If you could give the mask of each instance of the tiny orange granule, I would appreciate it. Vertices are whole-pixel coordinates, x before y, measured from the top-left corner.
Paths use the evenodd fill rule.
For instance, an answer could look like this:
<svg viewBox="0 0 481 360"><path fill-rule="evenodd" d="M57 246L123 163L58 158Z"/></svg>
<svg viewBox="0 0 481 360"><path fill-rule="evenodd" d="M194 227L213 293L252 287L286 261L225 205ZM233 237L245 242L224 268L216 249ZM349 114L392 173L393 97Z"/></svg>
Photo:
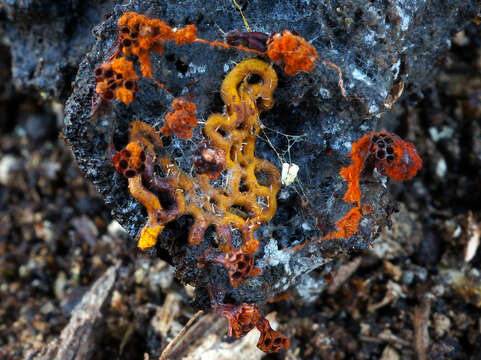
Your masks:
<svg viewBox="0 0 481 360"><path fill-rule="evenodd" d="M134 99L137 88L136 80L138 77L133 68L133 63L124 58L118 58L109 62L102 64L95 69L96 92L99 94L102 99L110 101L116 99L126 104L131 103Z"/></svg>
<svg viewBox="0 0 481 360"><path fill-rule="evenodd" d="M169 137L172 134L183 139L190 139L192 136L193 130L197 125L198 121L195 116L196 106L194 103L189 102L183 98L180 97L173 100L173 112L166 113L164 126L159 130Z"/></svg>
<svg viewBox="0 0 481 360"><path fill-rule="evenodd" d="M285 64L284 71L289 75L295 75L300 72L304 71L305 72L313 70L318 57L315 48L302 37L288 30L285 30L280 33L275 33L268 38L267 43L267 54L272 61Z"/></svg>

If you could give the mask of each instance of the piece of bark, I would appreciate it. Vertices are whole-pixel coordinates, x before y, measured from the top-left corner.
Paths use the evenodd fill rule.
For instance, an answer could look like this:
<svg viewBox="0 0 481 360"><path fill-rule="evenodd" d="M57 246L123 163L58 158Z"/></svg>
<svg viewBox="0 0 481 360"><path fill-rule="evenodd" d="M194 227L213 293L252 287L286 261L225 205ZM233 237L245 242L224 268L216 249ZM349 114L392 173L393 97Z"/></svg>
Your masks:
<svg viewBox="0 0 481 360"><path fill-rule="evenodd" d="M96 348L99 333L102 329L104 318L103 311L110 302L110 298L112 293L117 274L117 266L111 266L92 286L72 312L72 316L68 324L62 331L59 337L43 347L40 351L27 356L27 360L83 360L91 359L93 353Z"/></svg>
<svg viewBox="0 0 481 360"><path fill-rule="evenodd" d="M188 322L180 332L163 351L159 359L160 360L165 360L176 359L185 354L194 343L201 338L210 333L218 334L219 338L221 333L225 333L227 326L226 320L213 313L204 314L204 311L198 311Z"/></svg>

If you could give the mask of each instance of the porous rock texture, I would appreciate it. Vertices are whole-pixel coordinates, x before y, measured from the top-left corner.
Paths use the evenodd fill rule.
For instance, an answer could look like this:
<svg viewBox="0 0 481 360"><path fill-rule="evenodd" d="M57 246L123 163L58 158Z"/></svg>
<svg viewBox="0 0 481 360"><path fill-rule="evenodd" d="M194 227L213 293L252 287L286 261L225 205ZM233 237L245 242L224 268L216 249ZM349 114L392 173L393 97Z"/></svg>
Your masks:
<svg viewBox="0 0 481 360"><path fill-rule="evenodd" d="M206 286L221 288L232 302L262 302L296 284L303 275L321 266L329 273L333 261L346 251L366 249L396 209L382 178L362 183L363 203L372 205L372 213L363 217L359 232L351 239L314 242L299 251L283 251L308 239L317 238L334 229L333 225L352 207L341 199L347 186L339 174L340 168L349 164L350 144L371 130L383 128L383 116L404 86L404 94L415 94L432 79L436 69L436 57L449 47L449 38L479 12L479 1L366 1L252 0L240 2L253 31L270 33L286 29L295 30L314 45L320 56L341 67L349 101L342 97L334 70L320 62L314 71L289 78L276 66L280 82L275 94L276 106L260 118L264 126L256 145L256 155L281 167L284 162L298 164L298 181L279 192L277 213L270 223L262 225L256 234L262 245L256 256L256 265L264 270L260 276L250 278L237 288L231 288L224 266L216 263L199 270L196 258L206 249L208 238L197 248L187 244L188 219L182 218L168 226L159 237L159 243L152 255L164 257L176 267L179 278L199 289L199 305L207 304ZM116 37L116 21L124 11L133 11L162 19L172 26L196 25L202 38L213 40L223 37L221 32L244 28L244 23L232 1L144 1L112 6L106 20L94 29L95 43L81 62L66 109L65 132L81 170L96 186L112 209L115 217L134 238L146 220L144 208L129 195L126 181L112 168L108 147L111 140L120 147L126 143L128 123L137 119L160 127L172 101L151 79L140 79L136 100L128 106L114 102L111 111L90 119L91 102L95 87L93 69L105 60ZM191 96L196 104L198 117L205 121L210 114L223 111L219 91L223 79L236 63L253 55L233 50L218 49L199 44L176 47L170 43L162 55L152 55L154 78L163 83L176 96ZM192 155L202 137L199 125L191 141L173 137L164 147L185 171L190 172ZM17 71L14 75L18 81L52 89L54 94L61 94L61 87L51 83L52 73L42 73L27 80ZM11 16L16 31L21 20Z"/></svg>
<svg viewBox="0 0 481 360"><path fill-rule="evenodd" d="M10 45L12 60L12 77L17 90L23 92L32 88L39 92L43 99L58 99L65 101L71 90L71 82L74 78L80 61L88 50L92 46L93 40L89 33L92 27L102 20L103 14L108 12L114 2L110 1L54 0L0 0L0 31L4 32Z"/></svg>

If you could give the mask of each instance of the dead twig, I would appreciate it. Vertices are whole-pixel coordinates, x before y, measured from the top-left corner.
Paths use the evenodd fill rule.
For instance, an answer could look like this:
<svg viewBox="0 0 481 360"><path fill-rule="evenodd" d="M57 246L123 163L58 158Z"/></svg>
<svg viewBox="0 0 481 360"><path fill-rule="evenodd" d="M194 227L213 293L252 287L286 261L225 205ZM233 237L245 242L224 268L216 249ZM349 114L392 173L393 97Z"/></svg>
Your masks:
<svg viewBox="0 0 481 360"><path fill-rule="evenodd" d="M393 334L386 332L382 332L384 333L380 333L377 337L371 336L360 336L360 340L366 342L370 342L379 344L386 343L393 345L400 345L404 347L410 347L412 346L411 342L410 342L399 337Z"/></svg>
<svg viewBox="0 0 481 360"><path fill-rule="evenodd" d="M173 356L172 351L177 344L181 340L183 336L196 320L204 314L204 310L200 310L190 319L182 329L176 336L167 346L162 353L159 358L159 360L165 360L172 359L171 354Z"/></svg>
<svg viewBox="0 0 481 360"><path fill-rule="evenodd" d="M414 343L417 356L418 360L428 360L429 334L428 329L429 319L431 307L431 299L426 295L422 300L421 304L415 308L413 318L413 323L415 339Z"/></svg>

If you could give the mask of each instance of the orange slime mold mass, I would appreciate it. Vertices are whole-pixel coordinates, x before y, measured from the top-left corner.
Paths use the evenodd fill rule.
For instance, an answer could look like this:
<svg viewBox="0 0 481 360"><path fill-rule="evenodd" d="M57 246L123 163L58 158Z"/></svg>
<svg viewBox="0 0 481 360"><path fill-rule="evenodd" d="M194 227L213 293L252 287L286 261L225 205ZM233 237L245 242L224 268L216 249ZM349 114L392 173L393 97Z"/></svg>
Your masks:
<svg viewBox="0 0 481 360"><path fill-rule="evenodd" d="M95 69L96 92L97 92L103 100L111 100L116 99L126 104L130 103L133 101L137 87L136 81L138 77L133 68L133 63L124 58L118 58L101 65Z"/></svg>
<svg viewBox="0 0 481 360"><path fill-rule="evenodd" d="M150 59L150 51L154 51L160 54L163 52L163 43L174 40L177 45L191 43L197 38L196 34L197 28L193 25L189 25L182 29L174 30L163 21L138 14L134 12L126 12L118 19L119 35L119 39L121 51L125 56L134 55L138 57L143 77L152 78L152 69Z"/></svg>
<svg viewBox="0 0 481 360"><path fill-rule="evenodd" d="M192 137L193 128L197 127L198 119L195 117L196 105L181 97L174 99L172 105L174 111L169 113L165 116L165 125L159 130L169 137L172 133L179 138L188 139Z"/></svg>
<svg viewBox="0 0 481 360"><path fill-rule="evenodd" d="M267 42L267 54L271 60L277 63L284 63L284 71L289 75L295 75L300 72L307 72L314 69L318 56L315 48L302 37L287 30L285 30L280 33L276 33L270 36Z"/></svg>
<svg viewBox="0 0 481 360"><path fill-rule="evenodd" d="M353 203L357 206L352 209L342 218L336 224L337 231L331 233L320 239L326 240L351 237L358 231L359 223L363 214L370 212L369 207L365 206L361 208L361 199L362 193L359 185L361 174L366 170L371 173L375 168L381 174L392 178L399 181L409 180L419 171L422 166L422 161L417 152L413 144L404 141L396 135L381 131L377 133L373 131L365 135L360 139L352 144L350 155L352 161L351 165L341 169L340 174L347 182L348 187L343 199L349 203ZM366 169L367 163L372 168Z"/></svg>
<svg viewBox="0 0 481 360"><path fill-rule="evenodd" d="M215 304L214 302L213 308L217 313L225 317L229 321L228 335L235 338L239 338L244 336L248 333L256 326L261 334L257 346L261 350L267 353L272 353L277 352L283 349L287 349L290 345L289 339L271 328L269 321L262 315L257 305L244 303L238 306L236 306L229 304Z"/></svg>

